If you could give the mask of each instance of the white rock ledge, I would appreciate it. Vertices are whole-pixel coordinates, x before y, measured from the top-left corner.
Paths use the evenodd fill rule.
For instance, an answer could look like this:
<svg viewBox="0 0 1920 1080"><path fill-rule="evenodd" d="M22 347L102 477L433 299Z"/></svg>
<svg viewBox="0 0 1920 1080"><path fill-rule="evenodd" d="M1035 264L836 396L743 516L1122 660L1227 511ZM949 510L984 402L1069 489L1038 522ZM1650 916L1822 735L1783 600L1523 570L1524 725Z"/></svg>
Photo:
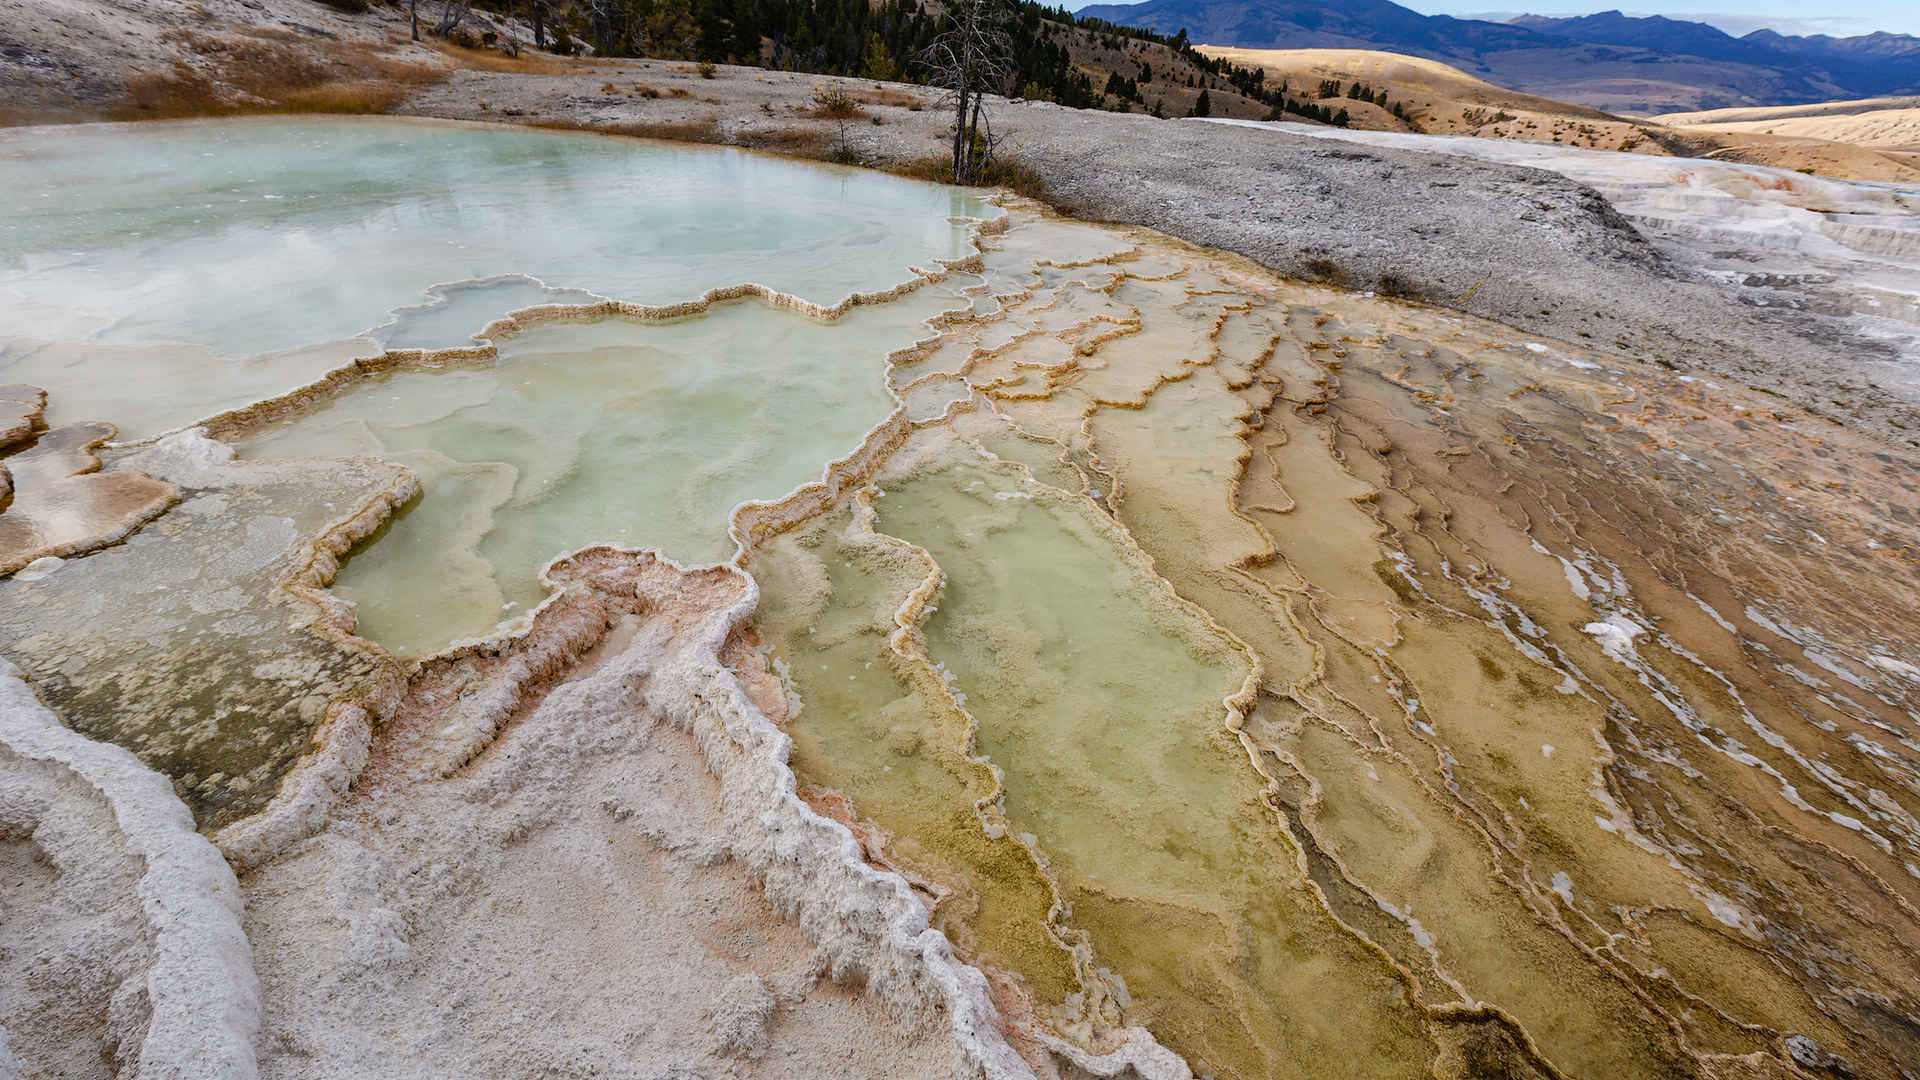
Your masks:
<svg viewBox="0 0 1920 1080"><path fill-rule="evenodd" d="M248 1080L258 1075L253 1040L259 1028L259 992L248 944L241 927L242 895L234 874L212 844L196 831L190 814L167 780L122 748L88 739L61 725L56 715L42 704L12 664L0 658L0 745L19 757L66 770L99 795L109 810L125 849L144 863L137 894L154 957L145 977L150 1016L133 1075L140 1080Z"/></svg>

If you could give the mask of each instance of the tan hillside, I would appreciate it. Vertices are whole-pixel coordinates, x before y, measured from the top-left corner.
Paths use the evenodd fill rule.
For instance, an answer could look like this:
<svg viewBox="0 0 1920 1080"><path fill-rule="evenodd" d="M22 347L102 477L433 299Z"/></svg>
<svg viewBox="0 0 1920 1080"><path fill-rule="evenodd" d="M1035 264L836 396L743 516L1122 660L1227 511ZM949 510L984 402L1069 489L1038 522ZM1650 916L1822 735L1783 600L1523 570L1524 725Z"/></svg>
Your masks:
<svg viewBox="0 0 1920 1080"><path fill-rule="evenodd" d="M1421 89L1449 99L1484 104L1509 103L1521 98L1552 105L1561 104L1504 89L1437 60L1375 50L1321 48L1313 49L1267 50L1200 45L1197 49L1207 55L1224 58L1243 66L1259 67L1280 74L1318 79L1325 78L1360 79L1366 82Z"/></svg>
<svg viewBox="0 0 1920 1080"><path fill-rule="evenodd" d="M1920 95L1827 102L1808 105L1766 108L1736 108L1696 112L1667 114L1651 118L1661 124L1718 132L1740 132L1826 140L1884 149L1920 151Z"/></svg>
<svg viewBox="0 0 1920 1080"><path fill-rule="evenodd" d="M1855 180L1909 184L1920 182L1920 152L1885 150L1826 140L1733 132L1712 131L1708 137L1723 144L1718 148L1696 156L1808 172L1816 175ZM1676 133L1692 134L1700 128L1676 129Z"/></svg>
<svg viewBox="0 0 1920 1080"><path fill-rule="evenodd" d="M1202 53L1268 71L1269 84L1284 78L1294 94L1312 94L1324 79L1388 92L1388 108L1343 98L1325 103L1348 108L1351 128L1529 140L1591 149L1627 151L1662 156L1707 157L1848 179L1906 183L1920 181L1920 98L1886 98L1771 109L1733 109L1636 119L1504 88L1438 61L1381 51L1337 49L1262 50L1201 46Z"/></svg>
<svg viewBox="0 0 1920 1080"><path fill-rule="evenodd" d="M1354 128L1534 140L1595 149L1667 153L1650 134L1647 125L1582 106L1502 88L1441 62L1389 52L1352 49L1264 50L1201 46L1203 54L1266 70L1270 81L1283 77L1295 91L1311 91L1326 79L1349 85L1357 81L1375 90L1387 90L1389 108L1343 101L1334 104L1348 107ZM1390 110L1395 102L1403 106L1399 117Z"/></svg>

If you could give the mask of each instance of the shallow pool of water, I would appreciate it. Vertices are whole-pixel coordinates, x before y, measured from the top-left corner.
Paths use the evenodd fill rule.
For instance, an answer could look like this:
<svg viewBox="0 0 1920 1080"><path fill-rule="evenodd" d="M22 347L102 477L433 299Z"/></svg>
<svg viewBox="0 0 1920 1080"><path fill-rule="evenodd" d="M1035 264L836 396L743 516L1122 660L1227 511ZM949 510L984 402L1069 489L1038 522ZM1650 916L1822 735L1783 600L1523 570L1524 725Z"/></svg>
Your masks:
<svg viewBox="0 0 1920 1080"><path fill-rule="evenodd" d="M146 435L302 385L352 356L424 343L417 311L394 335L367 335L401 309L451 299L453 311L486 316L469 327L441 318L428 335L456 345L501 313L429 292L432 286L520 275L557 287L650 306L689 300L712 288L751 281L826 306L852 293L881 291L970 250L967 228L951 219L998 213L974 193L869 171L804 163L753 152L559 132L414 120L310 118L19 128L0 136L0 380L32 382L52 392L55 419L106 419L121 425L123 437Z"/></svg>
<svg viewBox="0 0 1920 1080"><path fill-rule="evenodd" d="M421 477L424 494L345 564L332 590L355 605L360 633L398 652L427 653L535 607L545 594L536 575L547 560L595 542L655 548L686 564L730 559L729 512L743 501L775 499L821 475L825 463L850 453L898 404L885 386L885 357L926 335L928 318L966 302L955 282L932 285L890 304L856 308L837 320L814 319L752 300L727 302L697 316L658 324L625 319L538 324L501 344L499 360L479 366L401 371L360 385L313 410L242 440L241 456L256 459L368 456L405 463Z"/></svg>

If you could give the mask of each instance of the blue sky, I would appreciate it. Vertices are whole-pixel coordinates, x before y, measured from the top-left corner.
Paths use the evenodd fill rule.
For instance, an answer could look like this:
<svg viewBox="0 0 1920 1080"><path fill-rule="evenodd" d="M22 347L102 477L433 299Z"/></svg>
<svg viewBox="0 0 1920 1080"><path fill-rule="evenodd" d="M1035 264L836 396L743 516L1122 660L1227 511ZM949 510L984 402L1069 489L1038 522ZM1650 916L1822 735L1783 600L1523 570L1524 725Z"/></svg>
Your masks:
<svg viewBox="0 0 1920 1080"><path fill-rule="evenodd" d="M1657 10L1630 7L1631 0L1519 0L1513 8L1496 8L1492 5L1512 0L1396 0L1422 13L1505 20L1523 12L1546 15L1574 15L1594 13L1617 6L1631 15L1661 14L1674 18L1705 22L1737 35L1765 26L1789 34L1827 33L1842 36L1870 33L1879 30L1920 35L1920 3L1913 0L1832 0L1815 6L1802 0L1668 0ZM1125 2L1119 0L1068 0L1067 6L1077 8L1091 2Z"/></svg>

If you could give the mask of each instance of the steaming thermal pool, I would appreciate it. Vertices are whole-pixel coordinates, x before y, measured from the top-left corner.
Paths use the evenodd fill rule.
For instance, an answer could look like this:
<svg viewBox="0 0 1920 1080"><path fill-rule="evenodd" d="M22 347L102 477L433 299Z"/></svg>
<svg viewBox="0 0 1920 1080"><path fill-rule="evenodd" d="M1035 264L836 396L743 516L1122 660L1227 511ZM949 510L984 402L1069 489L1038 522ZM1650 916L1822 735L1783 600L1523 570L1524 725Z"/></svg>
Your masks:
<svg viewBox="0 0 1920 1080"><path fill-rule="evenodd" d="M496 316L551 299L575 303L589 294L644 305L684 303L712 288L750 282L827 306L853 293L883 291L968 250L966 229L949 219L995 213L976 195L859 170L806 167L765 155L446 123L316 119L34 128L0 132L0 187L10 194L0 227L0 311L7 319L0 375L48 389L56 419L112 415L126 438L147 436L292 389L378 347L460 346ZM461 287L504 275L523 275L567 294L531 289ZM98 377L103 356L124 358L113 381Z"/></svg>
<svg viewBox="0 0 1920 1080"><path fill-rule="evenodd" d="M607 1069L645 1072L665 1050L556 986L471 974L488 942L599 925L564 905L510 893L521 845L616 899L658 892L608 848L627 828L706 867L738 859L841 975L953 1037L959 1073L1045 1076L1057 1064L1150 1077L1782 1076L1823 1059L1885 1077L1920 1053L1920 606L1920 483L1909 461L1748 392L1431 309L1307 286L1149 232L1066 222L1024 202L718 149L402 121L263 121L0 133L0 175L31 195L0 214L1 381L50 389L50 419L121 423L101 476L143 476L176 499L122 543L0 580L0 649L66 723L162 770L244 878L266 1000L265 1075L425 1065L438 1050L393 993L463 1001L461 1052L487 1063L596 1045ZM669 781L634 718L693 733L717 794L706 840L657 823ZM87 462L26 451L13 515ZM724 1051L701 1067L780 1076L781 1059Z"/></svg>

